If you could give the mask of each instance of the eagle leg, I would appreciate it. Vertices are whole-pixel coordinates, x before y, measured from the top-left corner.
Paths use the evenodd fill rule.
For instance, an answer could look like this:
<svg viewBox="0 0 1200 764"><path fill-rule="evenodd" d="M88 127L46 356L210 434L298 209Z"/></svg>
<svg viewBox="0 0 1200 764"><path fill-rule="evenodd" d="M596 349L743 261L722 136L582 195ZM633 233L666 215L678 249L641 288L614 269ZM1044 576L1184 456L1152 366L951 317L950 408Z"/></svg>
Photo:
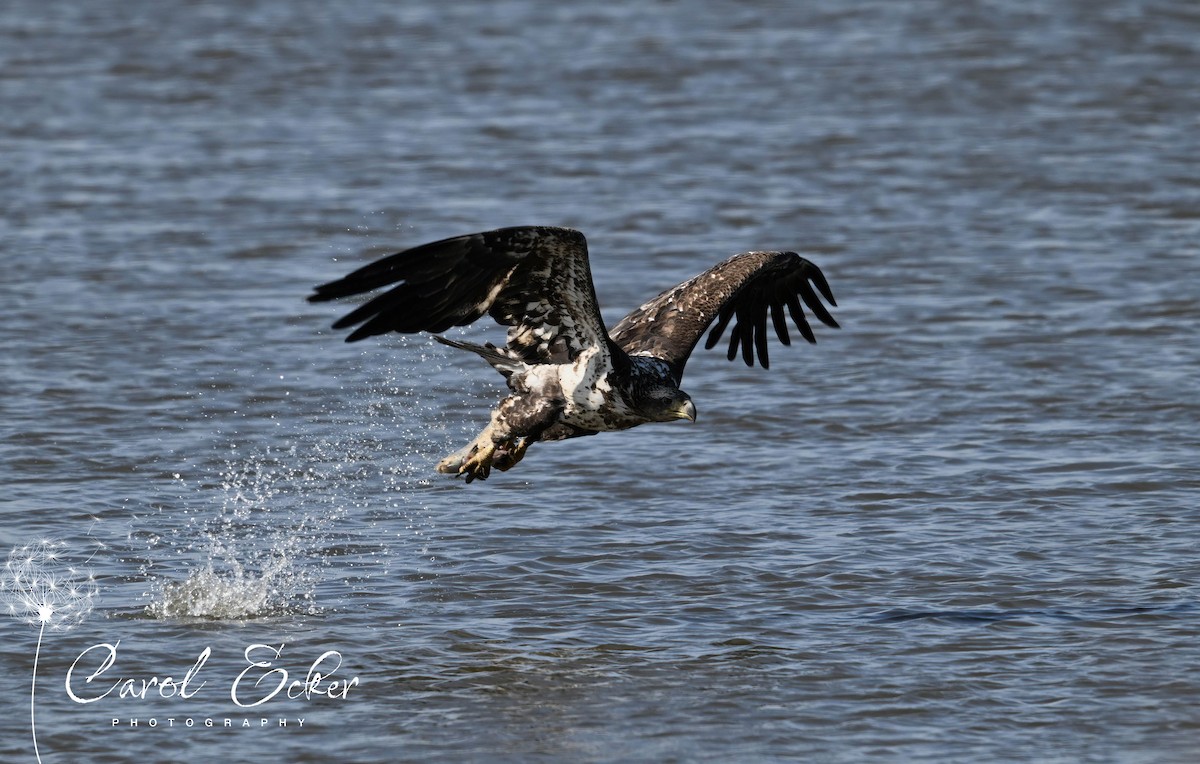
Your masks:
<svg viewBox="0 0 1200 764"><path fill-rule="evenodd" d="M437 466L438 472L466 476L466 482L487 479L493 466L503 471L510 469L521 461L530 445L537 440L544 431L557 421L565 403L559 398L530 399L511 395L503 401L492 414L491 422L469 445L442 459Z"/></svg>
<svg viewBox="0 0 1200 764"><path fill-rule="evenodd" d="M519 437L501 444L493 461L493 466L502 471L506 471L512 468L521 461L534 439L527 437Z"/></svg>

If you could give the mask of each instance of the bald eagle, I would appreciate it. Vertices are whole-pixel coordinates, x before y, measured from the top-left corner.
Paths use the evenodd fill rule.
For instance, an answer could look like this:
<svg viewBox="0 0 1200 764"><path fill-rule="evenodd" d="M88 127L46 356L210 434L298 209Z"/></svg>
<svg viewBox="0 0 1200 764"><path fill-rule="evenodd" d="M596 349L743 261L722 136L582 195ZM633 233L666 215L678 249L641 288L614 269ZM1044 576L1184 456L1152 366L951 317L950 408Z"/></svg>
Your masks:
<svg viewBox="0 0 1200 764"><path fill-rule="evenodd" d="M579 231L556 227L512 227L440 240L387 256L339 279L316 287L309 302L323 302L390 287L332 324L334 329L355 327L347 343L390 332L432 332L441 343L478 354L505 377L510 393L492 412L490 422L470 444L440 461L437 471L483 480L493 468L508 470L520 461L531 444L626 429L646 423L696 419L696 407L680 386L687 360L702 334L716 320L704 347L713 348L732 321L728 360L740 354L747 365L768 368L768 312L779 341L790 346L785 309L806 341L816 343L800 301L826 326L839 327L817 295L836 307L832 292L819 267L793 252L755 251L739 254L662 293L629 314L610 331L605 329L593 286L585 238ZM452 327L470 324L486 314L508 328L505 346L480 345L437 335Z"/></svg>

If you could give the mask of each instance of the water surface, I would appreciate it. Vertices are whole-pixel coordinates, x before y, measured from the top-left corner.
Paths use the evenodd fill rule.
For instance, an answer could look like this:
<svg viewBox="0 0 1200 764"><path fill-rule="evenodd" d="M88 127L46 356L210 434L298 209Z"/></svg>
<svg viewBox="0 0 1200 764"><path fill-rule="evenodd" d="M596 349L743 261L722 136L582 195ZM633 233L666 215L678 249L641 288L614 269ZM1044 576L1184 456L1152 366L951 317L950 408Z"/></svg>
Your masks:
<svg viewBox="0 0 1200 764"><path fill-rule="evenodd" d="M7 549L54 537L95 573L100 596L85 623L42 640L36 717L42 761L892 761L1191 762L1200 736L1198 617L1200 293L1200 16L1189 2L1055 2L1022 8L995 2L609 3L600 8L516 0L497 3L17 3L0 19L0 248L5 266L0 365L0 540ZM328 327L338 309L302 302L310 288L382 254L437 238L515 223L575 225L588 235L599 296L610 324L652 295L743 249L796 249L821 264L839 300L840 332L817 327L819 345L771 349L772 369L752 371L714 351L692 359L685 382L700 420L535 447L517 470L468 487L431 469L482 426L502 381L482 363L417 336L345 345ZM244 709L229 694L251 644L283 646L274 665L300 678L323 651L340 652L348 696L278 698ZM70 700L63 676L86 647L121 640L111 677L180 677L210 648L195 696ZM38 630L12 618L3 626L0 759L33 761L27 702Z"/></svg>

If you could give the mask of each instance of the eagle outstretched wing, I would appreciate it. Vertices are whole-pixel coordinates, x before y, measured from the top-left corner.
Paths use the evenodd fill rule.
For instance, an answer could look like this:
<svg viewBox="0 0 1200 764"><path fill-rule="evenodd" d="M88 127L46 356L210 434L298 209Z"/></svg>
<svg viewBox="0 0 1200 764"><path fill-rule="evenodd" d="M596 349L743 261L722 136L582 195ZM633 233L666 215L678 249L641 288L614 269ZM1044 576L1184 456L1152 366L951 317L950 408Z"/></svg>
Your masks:
<svg viewBox="0 0 1200 764"><path fill-rule="evenodd" d="M815 343L814 334L805 317L801 302L824 324L837 328L837 324L819 298L817 292L831 305L836 306L836 301L824 276L817 266L793 252L749 252L734 256L697 276L664 292L632 312L616 325L611 333L612 340L630 355L649 355L667 362L677 383L681 380L686 362L702 334L716 320L705 344L706 349L716 345L725 329L734 318L727 357L733 361L739 349L746 364L753 367L756 359L763 368L769 368L767 323L768 314L781 343L790 345L785 309L801 334L809 343Z"/></svg>
<svg viewBox="0 0 1200 764"><path fill-rule="evenodd" d="M506 351L512 356L529 363L562 363L572 361L586 348L598 348L604 353L625 355L610 341L598 309L584 236L576 230L552 227L512 227L436 241L382 258L342 278L317 287L309 302L320 302L364 293L386 286L392 286L337 321L334 329L358 326L346 339L347 343L387 332L442 332L453 326L468 325L488 312L498 323L509 326Z"/></svg>

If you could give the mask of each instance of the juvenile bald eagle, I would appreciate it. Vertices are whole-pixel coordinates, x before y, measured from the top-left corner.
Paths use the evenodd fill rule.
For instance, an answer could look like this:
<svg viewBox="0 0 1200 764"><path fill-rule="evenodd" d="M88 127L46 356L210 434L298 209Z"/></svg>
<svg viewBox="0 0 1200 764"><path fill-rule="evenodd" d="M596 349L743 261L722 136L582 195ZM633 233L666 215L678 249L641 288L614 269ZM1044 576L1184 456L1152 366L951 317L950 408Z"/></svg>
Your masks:
<svg viewBox="0 0 1200 764"><path fill-rule="evenodd" d="M511 227L438 241L385 257L342 278L317 287L309 302L323 302L392 286L334 323L334 329L358 326L346 339L347 343L392 331L438 333L474 322L486 313L508 329L505 347L479 345L434 335L442 343L477 353L506 378L510 393L492 413L490 423L473 441L438 464L438 471L466 476L467 482L487 478L492 467L505 471L520 461L531 444L626 429L645 423L697 418L691 398L679 388L688 358L704 331L716 320L704 346L712 348L732 321L728 358L733 361L740 349L746 365L768 367L767 313L782 344L790 345L785 309L806 341L816 343L800 301L826 326L838 326L816 293L836 307L832 292L817 266L793 252L755 251L737 255L644 303L607 332L597 303L584 236L576 230L553 227Z"/></svg>

